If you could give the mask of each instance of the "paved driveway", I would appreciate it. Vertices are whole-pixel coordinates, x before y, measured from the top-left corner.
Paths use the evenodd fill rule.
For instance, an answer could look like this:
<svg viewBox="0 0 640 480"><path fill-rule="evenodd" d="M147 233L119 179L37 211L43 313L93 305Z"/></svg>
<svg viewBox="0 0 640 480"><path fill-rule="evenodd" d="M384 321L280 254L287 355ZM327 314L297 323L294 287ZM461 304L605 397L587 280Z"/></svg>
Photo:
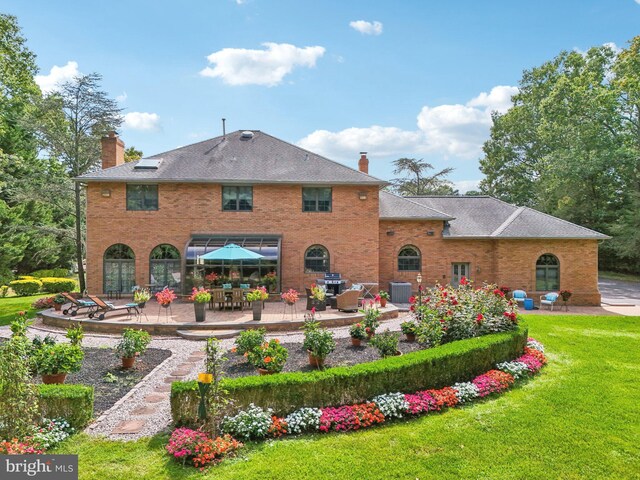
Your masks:
<svg viewBox="0 0 640 480"><path fill-rule="evenodd" d="M599 289L601 293L603 303L616 304L631 304L640 305L640 282L633 282L618 280L614 280L599 278Z"/></svg>

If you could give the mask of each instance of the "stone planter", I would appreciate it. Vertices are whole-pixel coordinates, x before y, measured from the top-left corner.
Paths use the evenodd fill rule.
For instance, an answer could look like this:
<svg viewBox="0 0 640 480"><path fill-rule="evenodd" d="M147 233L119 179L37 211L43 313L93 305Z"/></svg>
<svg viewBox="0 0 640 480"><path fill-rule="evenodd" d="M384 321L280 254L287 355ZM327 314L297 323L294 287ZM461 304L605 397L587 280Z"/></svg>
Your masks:
<svg viewBox="0 0 640 480"><path fill-rule="evenodd" d="M204 322L206 319L206 303L194 303L195 316L196 322Z"/></svg>
<svg viewBox="0 0 640 480"><path fill-rule="evenodd" d="M57 374L43 374L42 377L42 383L45 384L63 384L66 378L67 374L68 373L59 373Z"/></svg>
<svg viewBox="0 0 640 480"><path fill-rule="evenodd" d="M262 302L262 301L257 300L259 301L253 301L252 304L253 320L256 321L260 321L263 307Z"/></svg>
<svg viewBox="0 0 640 480"><path fill-rule="evenodd" d="M133 367L135 362L135 356L131 357L122 357L122 368L125 369L129 369Z"/></svg>
<svg viewBox="0 0 640 480"><path fill-rule="evenodd" d="M351 341L353 346L356 347L360 347L362 342L362 339L356 338L351 337Z"/></svg>

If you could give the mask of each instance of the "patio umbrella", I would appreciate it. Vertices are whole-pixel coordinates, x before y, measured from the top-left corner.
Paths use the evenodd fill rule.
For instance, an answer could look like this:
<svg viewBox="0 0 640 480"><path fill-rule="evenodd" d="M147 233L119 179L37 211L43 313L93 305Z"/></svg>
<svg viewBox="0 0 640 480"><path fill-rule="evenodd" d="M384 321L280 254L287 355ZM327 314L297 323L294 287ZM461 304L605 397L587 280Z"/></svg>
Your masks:
<svg viewBox="0 0 640 480"><path fill-rule="evenodd" d="M210 260L221 260L225 261L242 260L256 260L264 257L264 255L259 254L244 248L236 244L231 243L215 250L207 253L199 257L199 261ZM229 266L230 272L231 270L231 266Z"/></svg>

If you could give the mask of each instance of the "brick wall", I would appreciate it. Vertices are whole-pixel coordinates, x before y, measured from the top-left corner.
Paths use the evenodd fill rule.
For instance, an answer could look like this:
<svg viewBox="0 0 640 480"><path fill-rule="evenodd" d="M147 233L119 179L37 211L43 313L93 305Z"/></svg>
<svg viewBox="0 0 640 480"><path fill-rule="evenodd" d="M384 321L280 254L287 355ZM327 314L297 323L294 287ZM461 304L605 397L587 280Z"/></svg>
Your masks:
<svg viewBox="0 0 640 480"><path fill-rule="evenodd" d="M535 279L536 261L542 254L549 253L556 255L560 262L560 288L573 290L572 305L600 305L600 297L597 284L597 240L463 240L443 239L442 234L442 222L436 221L423 222L413 221L380 221L380 255L379 264L381 288L386 289L391 280L411 282L415 291L417 288L416 277L418 272L399 272L397 265L397 255L402 247L411 243L421 250L423 286L431 286L438 282L442 284L450 282L452 273L451 263L457 262L470 264L470 278L477 283L488 282L525 290L538 303L540 295L547 292L537 292ZM434 231L434 236L427 235L427 231ZM393 232L393 236L386 233Z"/></svg>
<svg viewBox="0 0 640 480"><path fill-rule="evenodd" d="M281 265L282 287L300 290L312 283L318 275L304 273L304 252L312 244L322 244L329 250L331 269L354 281L375 281L378 277L378 187L333 186L333 207L330 213L302 212L301 187L293 185L257 185L253 186L254 206L252 212L223 212L221 202L221 186L213 184L159 184L159 211L126 211L126 185L113 183L90 183L87 188L87 283L89 291L102 292L104 251L113 243L124 243L132 248L136 256L136 284L149 283L149 254L154 247L164 243L173 245L184 254L188 242L193 234L248 234L282 235ZM102 197L102 188L111 190L111 197ZM358 192L367 192L367 200L359 200Z"/></svg>

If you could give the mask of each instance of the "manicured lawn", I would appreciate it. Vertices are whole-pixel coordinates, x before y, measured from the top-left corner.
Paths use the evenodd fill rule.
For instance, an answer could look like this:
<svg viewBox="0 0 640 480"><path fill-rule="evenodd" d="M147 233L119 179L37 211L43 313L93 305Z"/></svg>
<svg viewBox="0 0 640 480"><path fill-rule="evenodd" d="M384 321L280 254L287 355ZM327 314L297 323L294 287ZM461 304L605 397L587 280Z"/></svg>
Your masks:
<svg viewBox="0 0 640 480"><path fill-rule="evenodd" d="M640 275L628 274L615 272L599 271L598 275L600 278L614 280L620 280L634 282L640 282Z"/></svg>
<svg viewBox="0 0 640 480"><path fill-rule="evenodd" d="M32 296L0 298L0 325L8 325L14 318L18 311L27 311L28 315L30 318L34 317L36 311L31 308L32 303L39 298L49 296L51 294L41 294Z"/></svg>
<svg viewBox="0 0 640 480"><path fill-rule="evenodd" d="M504 479L559 478L637 478L640 471L640 404L637 393L640 382L640 317L529 316L530 334L545 344L550 362L539 377L503 395L472 406L349 434L317 435L253 445L243 450L240 457L212 468L205 477L220 479L370 479L481 478ZM58 453L80 453L80 479L148 479L203 478L197 470L179 467L164 454L164 437L129 443L101 441L82 435L69 440L59 449Z"/></svg>

